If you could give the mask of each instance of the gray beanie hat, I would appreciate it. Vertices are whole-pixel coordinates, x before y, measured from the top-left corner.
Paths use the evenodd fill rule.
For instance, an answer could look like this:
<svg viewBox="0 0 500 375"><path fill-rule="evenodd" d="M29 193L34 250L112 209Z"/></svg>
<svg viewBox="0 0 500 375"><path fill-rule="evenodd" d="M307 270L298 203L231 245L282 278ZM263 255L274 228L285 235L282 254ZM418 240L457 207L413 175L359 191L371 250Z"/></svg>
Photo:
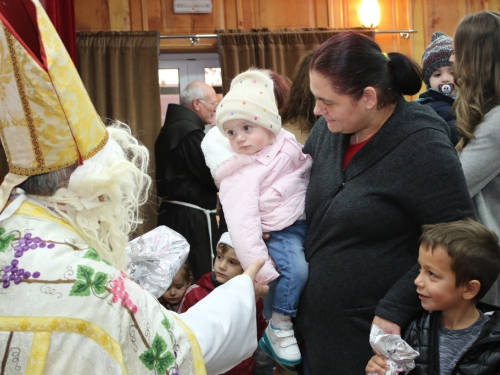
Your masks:
<svg viewBox="0 0 500 375"><path fill-rule="evenodd" d="M216 124L223 135L227 136L224 131L223 126L225 122L234 119L243 119L268 129L276 135L280 132L281 126L281 120L275 100L273 82L270 71L252 68L235 77L231 83L230 89L219 104L216 111Z"/></svg>
<svg viewBox="0 0 500 375"><path fill-rule="evenodd" d="M431 38L431 42L424 51L422 58L422 66L424 77L424 83L430 88L430 77L435 70L444 66L453 66L449 59L453 51L452 44L452 38L442 32L438 31L433 33Z"/></svg>

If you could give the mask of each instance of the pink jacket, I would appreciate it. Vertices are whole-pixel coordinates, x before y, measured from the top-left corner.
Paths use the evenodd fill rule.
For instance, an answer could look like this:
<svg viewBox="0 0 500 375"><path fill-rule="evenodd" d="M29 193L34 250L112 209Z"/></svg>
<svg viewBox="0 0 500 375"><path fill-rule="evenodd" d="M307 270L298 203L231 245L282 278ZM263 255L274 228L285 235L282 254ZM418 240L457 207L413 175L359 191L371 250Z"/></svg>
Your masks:
<svg viewBox="0 0 500 375"><path fill-rule="evenodd" d="M302 153L302 147L297 143L293 134L282 129L272 145L266 147L258 153L250 156L236 153L231 149L228 139L220 133L216 126L205 137L201 145L208 166L216 183L219 187L219 195L235 250L242 267L246 269L260 257L268 260L256 277L256 281L265 285L279 276L268 255L266 244L262 238L263 232L278 231L289 226L304 215L305 197L313 158Z"/></svg>

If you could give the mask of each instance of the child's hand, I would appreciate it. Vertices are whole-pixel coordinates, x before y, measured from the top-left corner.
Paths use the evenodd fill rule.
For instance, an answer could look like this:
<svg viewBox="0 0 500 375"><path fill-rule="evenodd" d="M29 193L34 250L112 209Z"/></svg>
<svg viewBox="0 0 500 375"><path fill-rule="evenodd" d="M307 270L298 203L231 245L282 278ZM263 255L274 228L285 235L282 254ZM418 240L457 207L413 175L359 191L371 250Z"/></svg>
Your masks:
<svg viewBox="0 0 500 375"><path fill-rule="evenodd" d="M389 367L386 362L386 358L377 354L370 359L365 369L366 374L375 373L382 375L384 375L389 368Z"/></svg>
<svg viewBox="0 0 500 375"><path fill-rule="evenodd" d="M248 266L247 270L243 273L249 276L252 280L254 284L255 298L259 298L267 294L269 290L269 286L265 285L261 285L255 282L255 277L256 275L265 263L265 259L260 259L254 263L249 267Z"/></svg>

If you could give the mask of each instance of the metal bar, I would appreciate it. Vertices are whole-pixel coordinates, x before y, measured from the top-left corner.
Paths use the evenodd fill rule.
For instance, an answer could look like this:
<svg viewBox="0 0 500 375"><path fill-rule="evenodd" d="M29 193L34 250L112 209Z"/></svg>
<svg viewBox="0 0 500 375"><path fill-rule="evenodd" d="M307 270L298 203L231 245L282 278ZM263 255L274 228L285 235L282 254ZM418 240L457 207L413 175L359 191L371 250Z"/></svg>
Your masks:
<svg viewBox="0 0 500 375"><path fill-rule="evenodd" d="M189 38L187 39L196 38L217 38L217 34L193 34L189 35L160 35L160 39L164 39L183 38Z"/></svg>
<svg viewBox="0 0 500 375"><path fill-rule="evenodd" d="M217 38L219 34L187 34L185 35L160 35L160 39L174 39L185 38L189 39L194 38ZM419 30L415 30L409 29L411 30L374 30L375 33L417 33L418 31Z"/></svg>
<svg viewBox="0 0 500 375"><path fill-rule="evenodd" d="M419 31L417 30L374 30L375 33L416 33Z"/></svg>

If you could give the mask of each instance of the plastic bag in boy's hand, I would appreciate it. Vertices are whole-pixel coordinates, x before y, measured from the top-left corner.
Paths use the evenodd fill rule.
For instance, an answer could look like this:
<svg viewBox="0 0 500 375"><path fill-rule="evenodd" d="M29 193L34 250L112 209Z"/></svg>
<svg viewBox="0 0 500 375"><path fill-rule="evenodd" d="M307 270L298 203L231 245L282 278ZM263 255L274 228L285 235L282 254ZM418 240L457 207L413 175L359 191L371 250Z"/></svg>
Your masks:
<svg viewBox="0 0 500 375"><path fill-rule="evenodd" d="M420 354L409 345L398 335L384 333L384 331L374 324L370 334L370 344L376 353L387 358L387 365L389 366L389 370L387 370L386 375L396 375L400 373L406 374L415 367L414 360Z"/></svg>
<svg viewBox="0 0 500 375"><path fill-rule="evenodd" d="M133 280L151 293L157 298L161 297L169 287L173 279L184 263L189 253L190 246L183 236L171 229L165 226L160 226L129 242L126 247L127 261L127 273Z"/></svg>

